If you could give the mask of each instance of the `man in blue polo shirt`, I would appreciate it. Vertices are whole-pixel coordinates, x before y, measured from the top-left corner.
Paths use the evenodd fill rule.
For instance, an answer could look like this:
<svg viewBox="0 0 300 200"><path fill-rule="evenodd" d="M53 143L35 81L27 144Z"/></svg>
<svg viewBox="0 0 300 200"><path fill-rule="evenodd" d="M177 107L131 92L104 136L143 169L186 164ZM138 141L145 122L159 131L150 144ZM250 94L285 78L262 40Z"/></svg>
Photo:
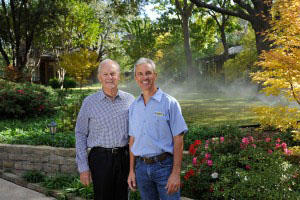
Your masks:
<svg viewBox="0 0 300 200"><path fill-rule="evenodd" d="M135 79L143 93L134 101L129 110L129 132L130 138L129 142L130 150L130 170L128 178L128 182L130 189L134 191L138 187L143 200L167 200L180 199L180 175L183 147L183 134L187 131L187 127L182 115L180 106L176 99L165 93L159 88L156 87L155 83L157 76L155 69L155 65L152 60L145 58L140 58L136 63L134 67Z"/></svg>

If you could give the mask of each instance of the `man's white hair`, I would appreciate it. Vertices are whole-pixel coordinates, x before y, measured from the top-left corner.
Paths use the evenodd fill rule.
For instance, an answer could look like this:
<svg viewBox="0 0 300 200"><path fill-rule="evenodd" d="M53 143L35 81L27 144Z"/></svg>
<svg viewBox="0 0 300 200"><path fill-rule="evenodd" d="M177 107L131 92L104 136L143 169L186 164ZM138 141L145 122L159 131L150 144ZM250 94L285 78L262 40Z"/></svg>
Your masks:
<svg viewBox="0 0 300 200"><path fill-rule="evenodd" d="M106 59L102 61L101 61L98 68L98 74L100 74L101 70L102 67L107 64L110 63L114 65L118 68L118 72L120 72L120 65L115 61L110 59Z"/></svg>
<svg viewBox="0 0 300 200"><path fill-rule="evenodd" d="M148 58L147 58L142 57L138 59L134 65L134 73L135 75L137 65L144 64L149 64L152 68L155 73L156 66L153 60L152 60Z"/></svg>

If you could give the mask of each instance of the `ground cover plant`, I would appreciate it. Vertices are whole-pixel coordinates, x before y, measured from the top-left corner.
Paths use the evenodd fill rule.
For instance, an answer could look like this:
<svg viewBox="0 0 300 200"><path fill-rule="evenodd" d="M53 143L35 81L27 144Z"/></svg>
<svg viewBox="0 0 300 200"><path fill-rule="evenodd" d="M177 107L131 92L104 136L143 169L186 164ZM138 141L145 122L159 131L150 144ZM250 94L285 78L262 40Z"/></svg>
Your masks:
<svg viewBox="0 0 300 200"><path fill-rule="evenodd" d="M294 163L290 162L285 158L290 156L292 153L280 134L262 134L246 133L238 135L230 135L215 137L205 140L196 140L191 144L189 149L190 155L190 163L183 171L183 178L182 195L193 198L194 199L288 199L296 200L300 194L300 175L299 163Z"/></svg>

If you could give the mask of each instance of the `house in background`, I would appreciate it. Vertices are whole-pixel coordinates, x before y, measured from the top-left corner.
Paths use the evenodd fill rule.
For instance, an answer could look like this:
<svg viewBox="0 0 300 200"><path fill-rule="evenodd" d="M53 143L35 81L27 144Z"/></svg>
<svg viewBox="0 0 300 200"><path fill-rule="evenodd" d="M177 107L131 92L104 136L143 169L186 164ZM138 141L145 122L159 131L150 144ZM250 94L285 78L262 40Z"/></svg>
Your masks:
<svg viewBox="0 0 300 200"><path fill-rule="evenodd" d="M35 68L32 74L32 82L37 83L43 84L44 85L48 85L50 79L53 78L58 78L58 72L57 74L58 66L58 60L55 56L48 54L44 54L40 56L40 60L39 64L36 69Z"/></svg>

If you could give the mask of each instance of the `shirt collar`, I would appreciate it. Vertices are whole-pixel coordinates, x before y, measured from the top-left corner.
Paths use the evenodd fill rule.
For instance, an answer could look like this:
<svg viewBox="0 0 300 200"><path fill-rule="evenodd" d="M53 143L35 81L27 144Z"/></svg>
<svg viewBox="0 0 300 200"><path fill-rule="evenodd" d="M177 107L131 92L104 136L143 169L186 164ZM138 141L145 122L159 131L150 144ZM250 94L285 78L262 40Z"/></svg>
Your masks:
<svg viewBox="0 0 300 200"><path fill-rule="evenodd" d="M151 98L153 98L153 99L158 101L159 103L161 101L162 95L163 93L161 89L159 87L158 90L156 92ZM143 99L142 95L143 97L143 94L141 94L137 99L137 101L139 101Z"/></svg>
<svg viewBox="0 0 300 200"><path fill-rule="evenodd" d="M102 100L106 98L107 97L103 91L104 90L100 89L99 94L100 100ZM115 99L119 97L120 98L122 99L124 97L123 93L118 90L117 93L116 98Z"/></svg>

